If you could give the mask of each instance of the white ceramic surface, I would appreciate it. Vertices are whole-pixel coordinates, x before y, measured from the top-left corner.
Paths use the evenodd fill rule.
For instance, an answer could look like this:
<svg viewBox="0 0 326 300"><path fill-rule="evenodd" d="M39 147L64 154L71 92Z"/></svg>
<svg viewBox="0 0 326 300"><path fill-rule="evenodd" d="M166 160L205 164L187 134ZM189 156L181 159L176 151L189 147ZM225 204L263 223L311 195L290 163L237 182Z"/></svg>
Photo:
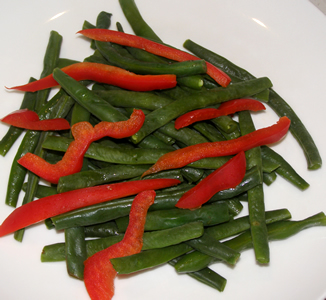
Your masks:
<svg viewBox="0 0 326 300"><path fill-rule="evenodd" d="M143 17L166 43L181 48L184 41L188 38L224 56L257 76L268 76L274 84L274 88L293 107L313 136L323 158L326 158L325 127L326 41L326 16L307 0L243 1L198 0L136 0ZM311 228L285 241L270 242L271 263L263 268L255 263L253 251L245 251L234 268L219 264L211 267L229 280L223 294L203 285L186 276L177 275L171 267L167 265L116 280L115 300L139 299L174 300L220 299L224 300L245 299L270 299L322 300L326 298L325 268L326 264L326 228ZM50 30L57 30L63 37L61 56L81 60L91 53L88 42L75 34L81 27L84 19L94 23L97 15L102 10L112 13L113 28L116 21L121 22L127 32L131 30L119 7L118 0L106 1L102 0L10 1L2 1L0 13L1 42L0 55L0 99L1 116L19 108L22 95L15 92L7 92L4 87L25 83L30 76L39 77L42 69L42 61ZM40 255L43 245L63 241L63 232L48 231L41 223L28 229L22 243L15 242L12 235L0 238L0 298L5 300L40 299L56 300L89 299L83 282L68 277L64 263L40 263ZM266 209L289 208L294 219L301 219L322 211L326 211L325 189L326 177L324 167L315 171L308 171L304 155L293 137L289 134L280 144L273 147L284 156L311 185L308 190L302 192L280 178L271 186L266 188ZM10 166L19 142L4 158L0 157L1 170L0 195L0 223L13 209L4 204ZM278 117L269 109L266 113L257 114L254 119L257 128L275 123ZM7 129L6 125L0 125L0 137L4 135Z"/></svg>

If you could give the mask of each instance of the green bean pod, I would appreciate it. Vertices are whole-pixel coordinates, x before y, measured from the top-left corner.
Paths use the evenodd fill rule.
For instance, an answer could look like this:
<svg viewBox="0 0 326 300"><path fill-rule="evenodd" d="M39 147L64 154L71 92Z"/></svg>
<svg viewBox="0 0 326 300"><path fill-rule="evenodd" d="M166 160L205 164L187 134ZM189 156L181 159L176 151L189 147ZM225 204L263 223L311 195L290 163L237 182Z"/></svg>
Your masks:
<svg viewBox="0 0 326 300"><path fill-rule="evenodd" d="M266 160L268 160L276 164L279 164L279 167L275 169L275 172L293 184L300 189L303 190L307 189L309 187L309 183L304 180L293 168L283 157L270 148L266 146L262 146L264 147L261 147L262 151L262 157Z"/></svg>
<svg viewBox="0 0 326 300"><path fill-rule="evenodd" d="M228 221L230 217L227 204L223 202L218 202L211 204L202 206L202 207L195 210L185 210L176 208L164 210L151 211L147 213L145 227L145 231L160 230L182 225L190 222L195 221L199 221L203 222L204 226L210 226ZM115 220L118 226L119 232L124 232L128 225L129 221L129 217L127 216Z"/></svg>
<svg viewBox="0 0 326 300"><path fill-rule="evenodd" d="M288 116L291 121L290 130L293 135L296 139L301 147L306 157L308 169L314 170L320 168L322 164L322 160L318 149L312 137L300 119L289 104L279 95L272 89L269 89L269 101L266 103L275 111L278 116ZM199 57L202 58L220 68L230 76L236 77L241 80L253 80L255 77L247 71L231 62L225 58L197 44L190 40L184 42L184 47Z"/></svg>
<svg viewBox="0 0 326 300"><path fill-rule="evenodd" d="M73 277L80 279L83 279L84 267L84 262L87 257L85 236L83 227L73 227L65 230L65 256L68 274Z"/></svg>
<svg viewBox="0 0 326 300"><path fill-rule="evenodd" d="M180 98L173 102L163 107L152 112L146 116L145 121L141 129L137 133L132 136L132 141L137 144L145 137L154 131L181 115L191 110L202 108L220 103L229 100L249 96L272 86L269 78L262 78L230 85L226 88L218 88L209 90L202 92L193 93L184 97Z"/></svg>
<svg viewBox="0 0 326 300"><path fill-rule="evenodd" d="M129 256L118 258L111 259L111 262L115 270L120 274L128 274L147 269L155 267L166 263L173 259L182 255L186 253L191 250L191 247L184 243L180 243L182 244L174 245L162 248L148 250Z"/></svg>

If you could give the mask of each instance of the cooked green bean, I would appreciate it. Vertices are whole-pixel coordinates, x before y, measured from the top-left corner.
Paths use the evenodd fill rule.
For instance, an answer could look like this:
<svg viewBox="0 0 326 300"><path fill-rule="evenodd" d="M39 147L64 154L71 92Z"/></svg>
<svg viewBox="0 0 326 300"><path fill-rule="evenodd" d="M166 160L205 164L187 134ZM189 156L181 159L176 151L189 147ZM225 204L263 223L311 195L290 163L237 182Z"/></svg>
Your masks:
<svg viewBox="0 0 326 300"><path fill-rule="evenodd" d="M184 243L170 246L164 248L152 249L140 252L140 253L124 257L111 259L111 262L115 270L120 274L128 274L143 270L164 264L175 258L180 256L186 253L191 250L191 247Z"/></svg>
<svg viewBox="0 0 326 300"><path fill-rule="evenodd" d="M178 226L185 223L193 221L199 221L203 222L204 226L210 226L228 221L230 218L227 204L224 202L219 202L207 205L203 205L202 207L195 210L186 210L175 208L163 210L151 211L147 212L145 227L145 231L160 230ZM128 226L129 218L128 216L116 219L117 226L120 232L124 232Z"/></svg>
<svg viewBox="0 0 326 300"><path fill-rule="evenodd" d="M260 184L255 187L247 191L248 197L248 204L250 224L252 238L255 255L257 262L263 264L267 264L270 258L269 249L268 237L265 216L265 212L264 193L263 186L264 185ZM246 151L247 166L249 168L257 166L262 176L262 168L261 147L256 147ZM254 131L255 127L251 115L249 111L243 111L239 113L239 121L241 134L244 135Z"/></svg>
<svg viewBox="0 0 326 300"><path fill-rule="evenodd" d="M307 189L309 187L309 183L306 182L293 168L283 157L270 148L266 146L262 146L264 147L261 147L262 151L262 157L266 160L268 160L275 163L275 164L279 164L279 167L275 169L275 172L293 184L300 189L303 190Z"/></svg>
<svg viewBox="0 0 326 300"><path fill-rule="evenodd" d="M113 165L108 167L95 170L91 170L83 171L70 175L62 177L59 180L57 187L58 192L60 193L76 189L93 186L106 183L123 180L130 179L141 175L148 169L148 165Z"/></svg>
<svg viewBox="0 0 326 300"><path fill-rule="evenodd" d="M102 223L115 219L119 217L126 216L129 214L130 208L134 197L127 197L107 202L79 209L51 218L57 230L65 229L65 228L77 226L84 226ZM168 209L173 208L184 192L190 189L194 185L184 184L185 185L180 184L177 188L157 192L154 204L151 205L150 210Z"/></svg>
<svg viewBox="0 0 326 300"><path fill-rule="evenodd" d="M221 292L224 291L227 281L225 278L218 274L210 268L206 267L206 268L193 272L191 272L185 273L189 276L199 281L200 282L205 284ZM180 257L167 262L174 267L176 263L177 263L180 258Z"/></svg>
<svg viewBox="0 0 326 300"><path fill-rule="evenodd" d="M264 77L265 78L256 79L251 81L247 81L230 85L226 88L219 88L208 90L204 92L196 92L181 98L163 107L152 112L146 116L145 121L141 129L137 133L132 136L132 140L136 144L149 134L181 115L188 111L209 106L233 99L248 96L270 87L272 85L269 79Z"/></svg>
<svg viewBox="0 0 326 300"><path fill-rule="evenodd" d="M83 279L84 267L84 262L87 258L86 245L85 236L83 227L71 227L73 228L68 228L64 230L65 236L65 257L67 268L68 274L73 277L80 279Z"/></svg>
<svg viewBox="0 0 326 300"><path fill-rule="evenodd" d="M200 252L216 258L224 261L228 263L229 264L234 265L238 260L240 256L239 252L234 250L210 236L209 234L203 234L201 237L187 241L186 244L187 244L193 248Z"/></svg>
<svg viewBox="0 0 326 300"><path fill-rule="evenodd" d="M322 164L322 160L317 147L312 137L300 119L289 104L279 95L272 89L270 89L269 100L267 103L279 116L288 116L291 121L290 130L293 135L296 139L301 147L306 157L307 161L308 169L314 170L320 168ZM229 75L235 76L241 80L251 80L256 78L247 71L231 62L225 58L197 44L190 40L184 42L184 47L199 57L202 58L220 68Z"/></svg>
<svg viewBox="0 0 326 300"><path fill-rule="evenodd" d="M24 131L24 129L13 126L9 126L7 133L4 135L0 141L0 155L5 156L11 148L12 146L18 138ZM20 108L20 109L24 109L26 108L30 110L34 110L34 108L36 100L36 94L38 93L32 92L25 92ZM37 79L31 78L30 78L29 82L33 82Z"/></svg>
<svg viewBox="0 0 326 300"><path fill-rule="evenodd" d="M326 226L326 218L324 213L319 213L305 219L299 221L285 220L281 220L267 225L268 232L268 236L269 240L280 240L285 239L299 232L304 229L309 228L313 226ZM213 263L219 261L212 257L197 251L195 251L186 255L176 264L175 269L179 272L190 272L194 271L199 270L208 266ZM243 251L252 247L253 246L250 229L233 238L228 240L224 242L227 246L237 251Z"/></svg>
<svg viewBox="0 0 326 300"><path fill-rule="evenodd" d="M167 247L172 245L176 245L191 239L197 238L203 234L203 224L200 222L192 222L177 227L151 232L145 232L143 236L143 245L142 250L154 249ZM123 235L113 234L115 235L97 239L86 240L87 257L88 257L112 245L113 244L122 240ZM61 261L65 260L65 255L63 250L65 247L65 243L58 243L56 244L48 245L43 248L41 256L41 260L44 262L48 262ZM101 225L97 225L98 229L99 229Z"/></svg>

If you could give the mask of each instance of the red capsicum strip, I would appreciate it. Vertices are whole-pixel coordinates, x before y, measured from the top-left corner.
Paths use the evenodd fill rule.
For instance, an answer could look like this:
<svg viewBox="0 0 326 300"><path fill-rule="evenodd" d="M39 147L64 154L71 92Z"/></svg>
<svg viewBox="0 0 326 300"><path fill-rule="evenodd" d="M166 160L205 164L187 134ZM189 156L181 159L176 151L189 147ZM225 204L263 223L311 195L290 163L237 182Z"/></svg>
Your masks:
<svg viewBox="0 0 326 300"><path fill-rule="evenodd" d="M181 182L176 179L144 179L146 180L131 181L97 186L79 189L53 195L49 196L30 202L15 209L4 221L0 227L0 237L4 236L13 232L44 220L73 210L92 205L112 200L137 194L146 190L155 190L173 186L178 184Z"/></svg>
<svg viewBox="0 0 326 300"><path fill-rule="evenodd" d="M175 74L151 75L139 75L128 71L121 68L109 65L89 62L79 62L60 69L65 73L78 81L83 80L92 80L100 83L104 83L117 86L126 89L136 91L150 91L160 89L166 89L175 87L177 82ZM10 89L32 92L58 86L58 84L51 74L41 79L24 85L7 88Z"/></svg>
<svg viewBox="0 0 326 300"><path fill-rule="evenodd" d="M141 193L136 196L132 204L129 216L129 223L126 231L123 240L103 250L98 252L87 259L84 263L84 282L89 295L92 300L107 300L112 299L115 291L114 286L114 280L117 274L110 261L110 259L132 255L140 252L143 245L143 235L147 211L150 205L153 204L155 197L155 191L149 190Z"/></svg>
<svg viewBox="0 0 326 300"><path fill-rule="evenodd" d="M243 179L245 175L246 169L246 160L245 153L242 151L239 153L222 166L206 177L201 181L194 187L185 193L184 193L175 206L179 208L188 209L194 209L199 207L208 201L212 196L218 192L226 189L233 188L240 184Z"/></svg>
<svg viewBox="0 0 326 300"><path fill-rule="evenodd" d="M17 161L18 163L37 175L51 183L57 184L60 177L72 174L81 171L84 156L91 143L104 137L107 136L119 139L131 136L140 129L145 119L144 113L140 110L135 109L127 121L111 122L102 121L93 127L89 122L78 122L72 126L71 130L74 140L70 144L62 159L55 164L50 164L42 158L32 153L27 153Z"/></svg>
<svg viewBox="0 0 326 300"><path fill-rule="evenodd" d="M245 151L255 147L269 144L277 142L283 137L284 137L288 130L290 125L290 121L288 117L281 117L277 123L271 126L259 129L255 131L235 139L225 141L201 143L176 150L163 155L158 160L151 168L142 174L144 176L164 170L183 167L193 162L203 158L233 155L238 153L241 151Z"/></svg>
<svg viewBox="0 0 326 300"><path fill-rule="evenodd" d="M63 130L70 129L70 125L68 121L64 118L60 118L40 120L38 115L36 112L26 109L21 109L13 112L1 119L1 122L6 123L13 126L22 128L30 130L43 131L48 131Z"/></svg>
<svg viewBox="0 0 326 300"><path fill-rule="evenodd" d="M178 129L188 126L196 122L211 119L236 113L237 112L245 110L255 111L266 110L265 106L259 101L252 99L236 99L234 100L227 101L223 103L217 108L205 108L191 111L177 118L175 122L175 128Z"/></svg>
<svg viewBox="0 0 326 300"><path fill-rule="evenodd" d="M181 61L198 60L199 58L193 55L181 50L177 49L149 40L145 38L125 33L107 29L87 29L77 32L83 35L92 39L100 41L111 42L126 46L142 49L148 52L173 60L181 62ZM207 74L212 77L215 81L223 87L226 87L231 81L230 77L225 73L221 70L206 61L207 69Z"/></svg>

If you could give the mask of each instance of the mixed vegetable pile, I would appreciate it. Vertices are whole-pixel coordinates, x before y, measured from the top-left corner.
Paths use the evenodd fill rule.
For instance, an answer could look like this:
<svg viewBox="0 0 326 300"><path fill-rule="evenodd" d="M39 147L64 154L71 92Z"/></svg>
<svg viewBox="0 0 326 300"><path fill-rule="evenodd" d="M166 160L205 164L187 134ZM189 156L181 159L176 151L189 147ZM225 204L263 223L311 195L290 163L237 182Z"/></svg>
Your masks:
<svg viewBox="0 0 326 300"><path fill-rule="evenodd" d="M253 248L258 264L267 264L270 260L269 241L283 239L311 226L326 226L326 217L323 212L299 221L290 220L292 214L286 209L265 211L264 196L265 185L270 185L279 174L302 191L310 186L285 159L268 146L282 140L289 131L294 135L305 154L309 169L314 170L321 168L322 161L313 139L291 107L272 88L272 83L267 77L257 78L219 55L189 40L183 44L189 53L164 44L143 19L133 0L119 0L120 5L135 34L126 34L119 22L116 30L109 29L111 22L111 13L100 12L94 25L86 20L78 34L88 38L94 53L82 62L59 57L62 38L59 33L52 30L44 60L44 69L39 80L32 78L28 84L7 88L25 92L21 107L16 111L2 118L2 122L11 125L0 143L0 152L4 157L20 135L25 133L12 165L5 204L15 208L0 226L0 237L13 233L17 241L22 241L25 228L42 220L50 230L64 230L65 242L45 246L41 255L42 262L66 261L68 274L83 281L91 299L111 299L114 294L114 278L119 274L128 274L167 263L173 266L178 273L183 273L220 291L224 290L227 280L211 269L210 264L220 262L235 265L244 249ZM267 104L279 117L278 122L267 127L256 129L250 112L264 112ZM244 205L248 207L248 216L237 217ZM17 208L18 199L21 191L25 192L23 204ZM58 89L54 96L49 96L53 88Z"/></svg>

